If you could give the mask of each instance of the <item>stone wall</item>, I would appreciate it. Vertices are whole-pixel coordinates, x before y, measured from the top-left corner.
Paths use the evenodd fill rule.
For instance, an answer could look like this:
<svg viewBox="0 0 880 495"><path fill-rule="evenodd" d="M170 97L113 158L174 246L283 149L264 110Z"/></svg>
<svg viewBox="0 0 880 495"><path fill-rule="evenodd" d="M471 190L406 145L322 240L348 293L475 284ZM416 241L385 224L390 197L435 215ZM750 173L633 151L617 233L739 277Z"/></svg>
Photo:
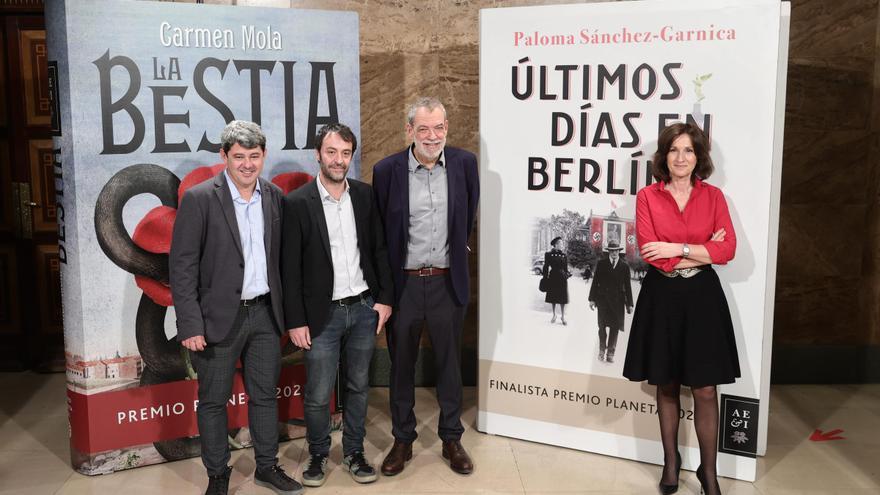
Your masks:
<svg viewBox="0 0 880 495"><path fill-rule="evenodd" d="M855 0L844 2L799 0L792 2L792 12L782 184L779 251L774 332L774 381L828 382L880 380L878 316L880 281L877 271L880 212L878 208L878 118L880 71L878 60L878 0Z"/></svg>

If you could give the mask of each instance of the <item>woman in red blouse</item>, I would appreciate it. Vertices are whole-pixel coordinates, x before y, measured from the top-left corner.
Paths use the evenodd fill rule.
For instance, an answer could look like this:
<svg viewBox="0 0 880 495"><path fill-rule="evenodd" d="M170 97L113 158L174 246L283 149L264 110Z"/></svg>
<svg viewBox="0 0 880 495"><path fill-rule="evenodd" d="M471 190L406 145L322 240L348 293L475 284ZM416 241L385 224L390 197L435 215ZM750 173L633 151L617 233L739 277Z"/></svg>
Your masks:
<svg viewBox="0 0 880 495"><path fill-rule="evenodd" d="M716 454L718 423L717 385L733 382L741 374L731 318L724 293L712 264L725 264L733 258L736 250L736 238L723 193L716 187L703 182L714 169L709 153L709 141L699 127L693 124L675 123L662 130L658 139L658 148L653 158L652 173L657 182L640 190L637 196L636 229L642 258L653 266L643 281L633 318L623 373L630 380L648 382L657 386L656 396L664 456L664 467L659 489L662 494L676 493L681 460L677 446L681 385L692 388L695 407L695 427L700 447L701 463L696 474L705 493L720 494L716 474Z"/></svg>

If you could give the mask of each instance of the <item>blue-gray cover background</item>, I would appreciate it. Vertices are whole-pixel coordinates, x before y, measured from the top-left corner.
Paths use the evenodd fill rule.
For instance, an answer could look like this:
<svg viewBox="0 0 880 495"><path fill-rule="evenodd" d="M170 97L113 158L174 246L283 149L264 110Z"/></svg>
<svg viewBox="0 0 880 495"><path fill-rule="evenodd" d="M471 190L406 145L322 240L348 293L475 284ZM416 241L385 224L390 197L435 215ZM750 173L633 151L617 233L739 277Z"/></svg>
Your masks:
<svg viewBox="0 0 880 495"><path fill-rule="evenodd" d="M206 56L230 61L223 77L214 68L206 71L205 86L231 109L236 119L251 120L250 72L238 73L232 60L293 61L296 146L302 148L306 142L307 126L311 80L311 62L333 62L339 119L360 135L358 15L350 12L238 7L139 1L70 0L46 7L50 60L58 61L63 133L54 143L60 148L63 171L63 193L58 200L64 208L65 247L69 262L62 269L66 351L90 359L138 353L134 337L136 310L142 292L134 283L133 276L112 263L101 250L94 235L94 207L100 190L117 171L134 164L151 163L166 168L182 179L191 169L220 162L217 153L196 151L204 131L211 141L217 142L225 121L218 111L202 100L193 87L193 69ZM141 146L129 154L103 154L99 70L94 62L109 52L110 57L122 55L133 60L141 73L141 87L133 103L145 117L146 134ZM284 78L281 63L276 63L271 75L263 72L260 79L262 126L268 137L265 177L270 179L283 172L302 171L315 175L317 168L313 150L281 150L285 142ZM166 125L166 142L187 141L192 152L154 153L153 91L148 86L188 86L183 98L165 97L166 114L189 113L190 125ZM163 21L182 28L232 29L236 48L166 47L161 41L160 26ZM242 25L265 31L267 26L282 36L282 50L242 49ZM124 220L130 234L149 210L160 204L154 196L140 194L125 205ZM128 142L134 130L126 112L114 114L116 144ZM180 80L154 80L154 59L167 70L171 56L179 60ZM113 68L111 101L117 100L129 88L129 76L120 68ZM322 78L317 115L327 115L326 83ZM174 313L170 310L166 320L166 335L174 335ZM350 169L350 176L360 176L360 149Z"/></svg>

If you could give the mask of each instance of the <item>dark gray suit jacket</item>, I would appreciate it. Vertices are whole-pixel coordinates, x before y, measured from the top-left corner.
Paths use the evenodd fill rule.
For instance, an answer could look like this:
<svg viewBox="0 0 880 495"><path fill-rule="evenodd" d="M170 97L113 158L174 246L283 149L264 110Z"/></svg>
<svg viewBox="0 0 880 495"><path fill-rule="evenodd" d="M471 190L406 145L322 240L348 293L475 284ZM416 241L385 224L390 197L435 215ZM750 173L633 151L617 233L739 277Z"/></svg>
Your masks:
<svg viewBox="0 0 880 495"><path fill-rule="evenodd" d="M244 261L233 202L227 181L222 173L187 190L182 199L175 218L169 264L171 291L176 312L179 341L202 334L208 343L221 342L231 330L239 308L244 274ZM279 333L283 328L282 291L279 269L282 193L278 187L260 177L268 283L270 289L272 308Z"/></svg>
<svg viewBox="0 0 880 495"><path fill-rule="evenodd" d="M334 276L328 230L318 187L314 180L288 194L284 200L282 256L281 262L284 291L284 312L287 330L308 325L311 338L315 338L322 331L329 313L333 290ZM355 218L361 269L372 296L376 302L392 306L394 294L385 238L380 215L371 188L368 184L348 178L350 195Z"/></svg>

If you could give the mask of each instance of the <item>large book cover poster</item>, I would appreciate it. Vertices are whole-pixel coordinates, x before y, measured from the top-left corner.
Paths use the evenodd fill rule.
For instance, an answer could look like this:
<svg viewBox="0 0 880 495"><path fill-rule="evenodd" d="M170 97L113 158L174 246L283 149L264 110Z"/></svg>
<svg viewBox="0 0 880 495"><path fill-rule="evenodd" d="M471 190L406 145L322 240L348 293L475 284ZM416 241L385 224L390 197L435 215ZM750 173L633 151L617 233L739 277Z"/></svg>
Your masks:
<svg viewBox="0 0 880 495"><path fill-rule="evenodd" d="M640 256L635 227L636 192L653 182L650 166L660 128L677 121L697 123L710 137L716 171L707 182L720 188L726 197L738 240L737 256L729 265L715 266L731 309L742 375L734 384L722 386L719 474L753 480L761 399L762 356L772 317L776 214L771 205L780 192L773 185L778 72L785 62L779 58L781 5L777 0L724 1L649 1L481 10L480 92L481 174L479 396L478 427L481 431L662 464L654 386L627 381L622 375L632 315L624 311L637 300L642 281L651 268ZM685 468L694 469L699 463L692 399L683 387L680 437ZM620 333L598 325L603 304L612 305L623 317Z"/></svg>
<svg viewBox="0 0 880 495"><path fill-rule="evenodd" d="M314 155L314 134L322 124L345 122L360 136L358 17L350 12L237 7L140 1L62 0L46 4L47 33L54 111L56 176L72 461L78 471L95 474L198 455L196 381L187 352L176 342L175 316L168 285L168 254L177 205L186 189L220 172L219 134L227 122L237 119L259 122L268 138L264 176L288 192L309 180L318 171ZM277 392L281 419L301 417L304 370L289 343ZM230 444L237 447L250 445L246 419L247 399L239 378L230 402ZM302 426L280 425L281 435L302 436ZM360 176L360 152L349 171L352 176Z"/></svg>

